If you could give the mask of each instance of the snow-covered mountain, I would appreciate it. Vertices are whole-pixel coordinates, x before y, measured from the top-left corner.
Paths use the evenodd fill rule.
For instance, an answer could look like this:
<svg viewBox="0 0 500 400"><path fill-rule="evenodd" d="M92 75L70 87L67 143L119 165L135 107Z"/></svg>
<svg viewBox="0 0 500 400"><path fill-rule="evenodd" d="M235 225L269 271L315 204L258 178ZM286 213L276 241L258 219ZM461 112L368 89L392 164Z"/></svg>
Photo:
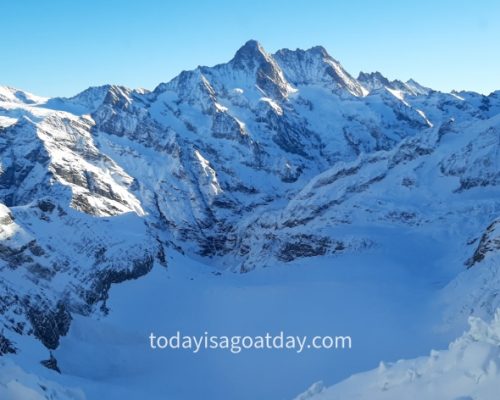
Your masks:
<svg viewBox="0 0 500 400"><path fill-rule="evenodd" d="M281 50L269 55L257 41L249 41L225 64L185 71L151 91L109 85L90 88L71 98L43 98L8 87L0 87L0 354L21 352L22 336L34 336L52 351L70 328L73 315L105 315L108 310L106 302L110 285L143 276L156 265L167 267L166 255L175 252L216 269L244 272L299 260L362 253L389 246L386 233L389 229L404 235L416 233L436 241L448 250L448 279L439 283L449 310L448 321L464 321L470 313L490 318L498 305L498 235L500 167L500 91L487 96L471 92L440 93L413 81L390 81L380 73L360 73L357 80L320 46L305 50ZM434 263L431 254L421 262Z"/></svg>

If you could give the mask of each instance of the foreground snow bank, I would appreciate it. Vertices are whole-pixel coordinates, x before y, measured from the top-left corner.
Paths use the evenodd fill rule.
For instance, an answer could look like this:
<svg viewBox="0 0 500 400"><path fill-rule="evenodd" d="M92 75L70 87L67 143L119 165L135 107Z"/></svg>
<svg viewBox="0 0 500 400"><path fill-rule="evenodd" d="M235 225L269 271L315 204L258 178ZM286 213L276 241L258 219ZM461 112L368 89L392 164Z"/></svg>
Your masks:
<svg viewBox="0 0 500 400"><path fill-rule="evenodd" d="M395 363L387 364L381 363L377 369L368 372L355 375L336 385L326 388L320 383L315 384L294 400L338 400L342 399L391 400L413 399L440 400L490 400L498 399L498 389L500 385L500 309L497 310L493 319L489 324L474 316L469 319L470 329L449 346L448 350L438 351L432 350L429 356L410 360L401 360Z"/></svg>
<svg viewBox="0 0 500 400"><path fill-rule="evenodd" d="M82 391L78 389L71 389L65 388L60 385L38 377L35 375L27 373L13 362L4 358L0 358L0 399L5 400L86 400Z"/></svg>

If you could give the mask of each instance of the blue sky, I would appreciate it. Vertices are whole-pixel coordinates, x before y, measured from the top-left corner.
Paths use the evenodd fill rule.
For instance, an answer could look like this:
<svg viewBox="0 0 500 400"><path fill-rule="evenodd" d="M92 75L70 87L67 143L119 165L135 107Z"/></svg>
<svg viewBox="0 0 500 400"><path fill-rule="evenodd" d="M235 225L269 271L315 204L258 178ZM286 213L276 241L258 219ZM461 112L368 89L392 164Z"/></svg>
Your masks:
<svg viewBox="0 0 500 400"><path fill-rule="evenodd" d="M228 61L239 47L250 38L257 39L269 53L281 48L307 48L320 43L356 77L358 72L379 70L390 78L407 79L411 77L425 85L441 90L464 89L487 93L500 88L500 4L499 0L465 1L458 0L382 1L263 0L243 1L234 0L128 1L64 1L4 0L0 2L1 33L0 85L9 85L47 96L73 95L89 86L112 83L133 87L153 88L159 83L169 80L183 70Z"/></svg>

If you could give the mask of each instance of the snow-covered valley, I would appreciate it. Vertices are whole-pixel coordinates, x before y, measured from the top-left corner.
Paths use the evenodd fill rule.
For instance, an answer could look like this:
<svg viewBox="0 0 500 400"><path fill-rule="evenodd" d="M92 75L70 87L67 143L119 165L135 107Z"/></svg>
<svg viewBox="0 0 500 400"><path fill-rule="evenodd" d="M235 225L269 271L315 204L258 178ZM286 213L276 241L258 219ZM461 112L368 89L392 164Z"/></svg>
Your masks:
<svg viewBox="0 0 500 400"><path fill-rule="evenodd" d="M380 359L416 356L427 352L429 347L447 344L447 336L432 329L437 321L433 299L440 282L430 281L421 268L420 260L405 264L411 266L411 271L403 271L400 263L406 257L401 253L381 257L375 253L339 257L331 256L264 269L243 275L226 272L219 274L208 266L196 263L178 254L173 253L167 270L159 265L143 278L118 285L110 291L109 316L99 318L75 317L68 334L54 353L66 386L83 388L90 399L99 397L128 399L165 397L179 399L210 398L258 398L290 399L320 377L326 382L333 383L356 372L377 366ZM190 335L206 332L219 335L253 335L284 330L295 335L350 334L354 342L352 350L309 350L301 354L285 350L249 350L236 354L221 350L205 350L197 355L188 350L153 351L149 347L148 335L154 331L172 335L178 330ZM48 377L58 375L40 366L38 373ZM31 356L20 364L36 365L36 357ZM395 236L386 233L388 240L393 241Z"/></svg>

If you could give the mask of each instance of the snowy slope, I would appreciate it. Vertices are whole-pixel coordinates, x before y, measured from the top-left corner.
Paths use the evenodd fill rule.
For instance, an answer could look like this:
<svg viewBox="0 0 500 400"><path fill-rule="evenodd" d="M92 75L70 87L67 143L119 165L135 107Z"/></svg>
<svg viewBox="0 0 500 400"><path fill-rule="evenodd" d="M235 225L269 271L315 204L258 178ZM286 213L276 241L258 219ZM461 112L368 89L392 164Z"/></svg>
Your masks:
<svg viewBox="0 0 500 400"><path fill-rule="evenodd" d="M74 389L63 387L56 383L42 379L32 374L28 374L21 368L9 360L4 358L0 360L0 397L3 400L79 400L85 400L85 394L79 389Z"/></svg>
<svg viewBox="0 0 500 400"><path fill-rule="evenodd" d="M493 400L498 398L498 389L500 382L498 367L500 360L500 309L489 324L478 318L470 318L469 322L470 326L469 330L451 344L447 350L431 351L429 356L411 360L401 360L388 364L381 362L376 370L355 375L336 385L326 388L320 383L316 383L305 392L294 399L297 400L338 400L342 399L373 400L423 399L434 400L468 400L472 399Z"/></svg>

